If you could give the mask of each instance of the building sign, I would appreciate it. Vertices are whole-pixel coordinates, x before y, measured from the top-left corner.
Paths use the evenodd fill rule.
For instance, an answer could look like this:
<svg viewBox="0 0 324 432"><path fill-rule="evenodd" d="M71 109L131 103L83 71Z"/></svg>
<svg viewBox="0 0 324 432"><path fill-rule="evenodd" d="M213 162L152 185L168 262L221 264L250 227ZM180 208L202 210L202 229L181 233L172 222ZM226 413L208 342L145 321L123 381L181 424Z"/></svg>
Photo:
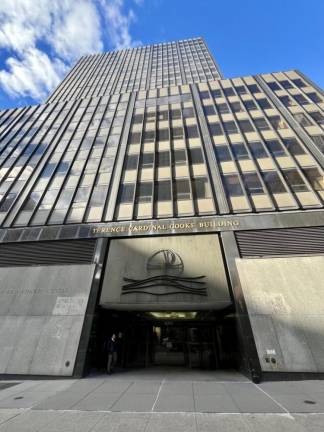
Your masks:
<svg viewBox="0 0 324 432"><path fill-rule="evenodd" d="M97 225L91 229L91 234L94 236L116 236L152 234L167 233L167 234L180 233L209 232L227 230L233 230L239 227L240 223L238 219L226 218L196 218L198 219L184 220L179 219L160 222L143 222L139 221L125 222L108 223L104 225Z"/></svg>

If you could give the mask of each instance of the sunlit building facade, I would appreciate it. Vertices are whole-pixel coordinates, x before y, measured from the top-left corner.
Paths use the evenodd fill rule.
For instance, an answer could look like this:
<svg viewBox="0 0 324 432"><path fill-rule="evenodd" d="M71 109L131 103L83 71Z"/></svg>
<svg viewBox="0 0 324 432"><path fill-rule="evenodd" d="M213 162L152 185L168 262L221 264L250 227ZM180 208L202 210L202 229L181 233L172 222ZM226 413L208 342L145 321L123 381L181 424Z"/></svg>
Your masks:
<svg viewBox="0 0 324 432"><path fill-rule="evenodd" d="M0 374L80 376L101 365L103 340L109 332L121 333L120 367L170 365L219 369L236 367L255 380L294 374L319 374L323 373L324 289L324 99L322 90L300 72L296 70L225 79L202 38L187 40L82 57L44 104L0 111L0 223L0 269L2 305L0 309L0 349L7 354L0 358Z"/></svg>

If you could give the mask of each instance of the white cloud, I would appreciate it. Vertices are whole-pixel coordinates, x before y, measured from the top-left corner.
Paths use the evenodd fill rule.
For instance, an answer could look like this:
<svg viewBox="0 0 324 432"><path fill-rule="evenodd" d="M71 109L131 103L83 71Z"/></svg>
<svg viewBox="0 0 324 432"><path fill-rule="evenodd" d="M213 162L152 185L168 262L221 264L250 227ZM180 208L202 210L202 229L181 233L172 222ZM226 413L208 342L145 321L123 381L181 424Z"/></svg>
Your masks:
<svg viewBox="0 0 324 432"><path fill-rule="evenodd" d="M139 44L133 41L130 31L130 25L136 19L132 9L125 10L124 0L0 0L0 47L8 56L4 66L0 71L0 87L11 96L30 96L36 100L43 100L55 87L74 62L82 55L97 52L104 50L104 41L108 41L109 47L120 49ZM134 0L134 2L141 4L141 0Z"/></svg>
<svg viewBox="0 0 324 432"><path fill-rule="evenodd" d="M135 21L136 17L133 10L129 9L126 14L124 11L124 0L101 0L100 2L106 22L106 26L110 41L115 48L120 49L126 48L139 45L139 41L133 41L130 32L130 27L131 23Z"/></svg>

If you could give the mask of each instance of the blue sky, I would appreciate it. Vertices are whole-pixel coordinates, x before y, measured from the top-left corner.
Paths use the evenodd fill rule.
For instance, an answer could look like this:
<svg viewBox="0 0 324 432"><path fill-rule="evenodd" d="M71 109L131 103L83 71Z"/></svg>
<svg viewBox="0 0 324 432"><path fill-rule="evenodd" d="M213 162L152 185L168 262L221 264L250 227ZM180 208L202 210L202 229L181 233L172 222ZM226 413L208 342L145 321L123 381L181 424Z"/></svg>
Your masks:
<svg viewBox="0 0 324 432"><path fill-rule="evenodd" d="M324 88L324 0L319 0L159 0L0 0L0 109L42 102L82 54L199 36L203 36L226 77L230 77L292 69L299 69Z"/></svg>

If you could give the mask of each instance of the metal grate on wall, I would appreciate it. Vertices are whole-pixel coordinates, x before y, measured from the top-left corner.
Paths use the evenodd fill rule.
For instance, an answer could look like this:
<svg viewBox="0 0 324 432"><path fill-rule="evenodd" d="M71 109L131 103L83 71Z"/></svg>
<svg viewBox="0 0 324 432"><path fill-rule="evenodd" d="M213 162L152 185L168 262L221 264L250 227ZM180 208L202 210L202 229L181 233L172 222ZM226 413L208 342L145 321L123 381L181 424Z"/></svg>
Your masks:
<svg viewBox="0 0 324 432"><path fill-rule="evenodd" d="M311 255L318 254L324 254L324 227L307 227L303 228L280 229L262 230L256 230L235 232L235 235L241 258L255 257L272 256Z"/></svg>
<svg viewBox="0 0 324 432"><path fill-rule="evenodd" d="M96 242L96 239L84 239L80 240L33 242L4 244L0 245L0 267L32 266L51 265L74 264L88 264L93 262Z"/></svg>

